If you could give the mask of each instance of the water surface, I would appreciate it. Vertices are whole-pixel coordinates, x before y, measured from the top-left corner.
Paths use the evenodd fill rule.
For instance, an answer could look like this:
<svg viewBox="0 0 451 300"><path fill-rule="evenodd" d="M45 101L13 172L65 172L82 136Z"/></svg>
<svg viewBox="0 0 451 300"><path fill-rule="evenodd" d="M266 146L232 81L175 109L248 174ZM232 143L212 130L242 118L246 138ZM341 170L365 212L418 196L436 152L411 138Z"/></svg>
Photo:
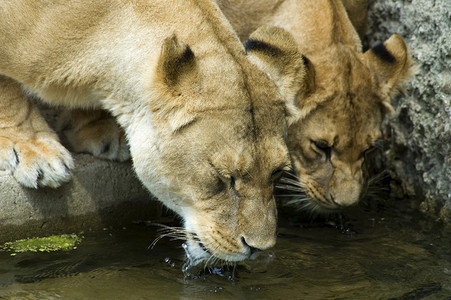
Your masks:
<svg viewBox="0 0 451 300"><path fill-rule="evenodd" d="M69 252L47 253L20 253L15 256L0 251L0 299L7 299L451 299L451 245L450 230L405 208L390 206L367 211L360 209L346 212L345 228L341 228L331 221L306 222L292 216L282 216L277 246L270 251L264 252L255 260L222 269L213 268L204 273L193 270L189 273L183 273L184 253L180 241L161 240L151 251L148 247L158 234L155 227L142 222L117 230L109 229L94 233L84 233L84 239L77 249Z"/></svg>

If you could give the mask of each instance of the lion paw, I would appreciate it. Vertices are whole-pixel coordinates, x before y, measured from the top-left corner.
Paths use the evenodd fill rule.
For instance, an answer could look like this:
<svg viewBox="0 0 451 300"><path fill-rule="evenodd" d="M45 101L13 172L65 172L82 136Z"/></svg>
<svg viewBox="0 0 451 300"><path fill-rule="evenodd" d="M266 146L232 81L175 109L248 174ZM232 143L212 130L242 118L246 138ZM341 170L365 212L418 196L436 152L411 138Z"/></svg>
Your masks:
<svg viewBox="0 0 451 300"><path fill-rule="evenodd" d="M63 183L69 181L71 176L70 171L74 165L73 160L69 152L56 140L51 138L22 140L17 141L7 138L0 138L0 169L10 171L11 173L20 184L30 188L37 188L40 186L46 186L54 188L58 187Z"/></svg>
<svg viewBox="0 0 451 300"><path fill-rule="evenodd" d="M125 135L123 131L116 122L114 118L105 111L97 110L92 111L78 110L64 112L59 121L59 128L64 138L69 144L73 151L83 153L89 153L97 157L110 160L125 161L130 159L129 149Z"/></svg>

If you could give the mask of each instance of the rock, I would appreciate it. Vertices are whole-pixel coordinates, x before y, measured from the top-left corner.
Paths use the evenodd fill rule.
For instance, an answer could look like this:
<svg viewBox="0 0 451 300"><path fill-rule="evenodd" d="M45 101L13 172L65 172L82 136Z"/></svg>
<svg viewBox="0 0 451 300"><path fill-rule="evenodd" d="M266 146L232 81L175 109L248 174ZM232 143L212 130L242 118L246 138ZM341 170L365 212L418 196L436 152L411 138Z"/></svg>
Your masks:
<svg viewBox="0 0 451 300"><path fill-rule="evenodd" d="M76 164L71 181L56 189L47 188L35 189L25 188L18 184L12 176L4 171L0 171L0 243L27 237L44 236L50 234L74 233L111 226L121 226L135 220L158 218L161 214L161 205L152 198L150 194L141 184L135 175L130 162L121 163L97 159L90 155L84 154L74 155Z"/></svg>
<svg viewBox="0 0 451 300"><path fill-rule="evenodd" d="M404 37L418 66L418 73L406 85L406 94L394 99L395 114L388 123L387 132L391 137L391 167L403 185L405 194L415 199L414 204L422 211L451 225L451 67L451 0L387 0L385 1L370 1L368 38L366 42L370 46L385 40L393 33L398 33Z"/></svg>

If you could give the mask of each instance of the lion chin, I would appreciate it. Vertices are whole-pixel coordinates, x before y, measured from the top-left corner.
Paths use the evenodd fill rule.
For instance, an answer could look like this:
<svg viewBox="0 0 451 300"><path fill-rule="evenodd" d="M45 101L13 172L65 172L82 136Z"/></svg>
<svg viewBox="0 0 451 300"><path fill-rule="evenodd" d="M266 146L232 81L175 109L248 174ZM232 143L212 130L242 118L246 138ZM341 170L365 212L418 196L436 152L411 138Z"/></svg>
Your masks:
<svg viewBox="0 0 451 300"><path fill-rule="evenodd" d="M320 213L334 212L357 204L363 197L369 185L375 182L375 178L369 178L368 167L369 157L374 154L382 138L381 125L385 116L393 111L390 101L398 92L400 86L413 72L412 62L405 41L398 35L394 34L385 42L363 52L359 36L365 33L366 27L367 1L343 0L321 0L317 1L303 0L286 1L270 0L253 0L249 1L231 0L216 0L242 39L261 24L275 25L285 29L291 33L298 44L303 57L306 70L302 88L297 96L297 101L300 111L288 132L288 145L294 170L291 175L286 175L278 185L300 207Z"/></svg>
<svg viewBox="0 0 451 300"><path fill-rule="evenodd" d="M251 258L250 250L248 254L244 254L236 255L227 259L222 259L218 257L211 254L201 243L197 242L186 242L182 244L182 247L185 251L186 257L186 261L183 267L183 271L187 271L193 267L198 266L214 266L219 265L219 266L232 264L241 261Z"/></svg>
<svg viewBox="0 0 451 300"><path fill-rule="evenodd" d="M249 259L254 259L258 256L261 249L257 249L250 247L246 246L243 252L238 253L234 253L234 255L216 256L219 254L212 254L200 241L189 239L181 245L184 250L186 255L186 261L183 267L183 271L189 271L191 268L196 266L205 267L232 265L238 262Z"/></svg>

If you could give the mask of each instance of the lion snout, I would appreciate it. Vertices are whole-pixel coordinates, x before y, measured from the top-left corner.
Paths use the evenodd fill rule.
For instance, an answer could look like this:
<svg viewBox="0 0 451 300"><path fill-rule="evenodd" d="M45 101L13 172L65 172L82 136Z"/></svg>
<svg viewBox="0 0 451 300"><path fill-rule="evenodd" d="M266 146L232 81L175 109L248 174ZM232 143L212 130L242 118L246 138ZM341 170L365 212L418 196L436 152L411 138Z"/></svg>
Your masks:
<svg viewBox="0 0 451 300"><path fill-rule="evenodd" d="M241 242L243 246L249 249L251 255L256 252L266 250L272 248L276 243L276 228L273 229L265 230L265 232L255 232L247 234L241 236Z"/></svg>
<svg viewBox="0 0 451 300"><path fill-rule="evenodd" d="M277 219L276 214L269 213L259 218L255 218L248 222L246 226L241 226L242 233L241 236L241 243L246 247L250 249L251 253L261 250L265 250L273 247L276 243Z"/></svg>
<svg viewBox="0 0 451 300"><path fill-rule="evenodd" d="M355 205L360 201L361 196L363 188L361 183L355 180L351 179L352 180L342 180L337 184L335 186L335 191L331 195L333 200L338 206L343 207L347 207Z"/></svg>

